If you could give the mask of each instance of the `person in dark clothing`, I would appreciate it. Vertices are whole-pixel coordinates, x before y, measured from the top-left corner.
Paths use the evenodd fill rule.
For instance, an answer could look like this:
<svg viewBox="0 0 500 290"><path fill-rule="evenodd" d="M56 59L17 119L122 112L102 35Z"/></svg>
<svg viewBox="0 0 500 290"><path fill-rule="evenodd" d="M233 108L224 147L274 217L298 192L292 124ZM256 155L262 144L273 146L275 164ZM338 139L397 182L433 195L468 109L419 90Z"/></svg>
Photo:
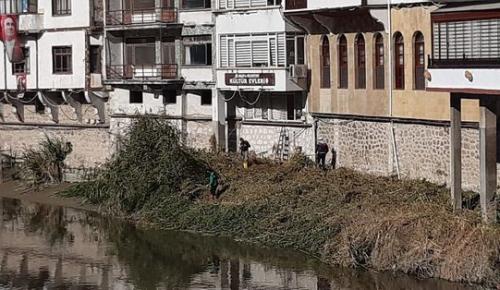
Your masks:
<svg viewBox="0 0 500 290"><path fill-rule="evenodd" d="M242 138L240 138L240 152L243 159L245 168L246 168L248 160L248 152L250 147L251 147L250 143Z"/></svg>
<svg viewBox="0 0 500 290"><path fill-rule="evenodd" d="M331 165L332 169L336 169L336 164L337 154L335 150L332 145L331 151L332 157L331 161Z"/></svg>
<svg viewBox="0 0 500 290"><path fill-rule="evenodd" d="M317 163L319 167L324 169L325 168L325 164L326 156L329 151L329 148L327 144L326 144L321 138L316 146L317 162Z"/></svg>

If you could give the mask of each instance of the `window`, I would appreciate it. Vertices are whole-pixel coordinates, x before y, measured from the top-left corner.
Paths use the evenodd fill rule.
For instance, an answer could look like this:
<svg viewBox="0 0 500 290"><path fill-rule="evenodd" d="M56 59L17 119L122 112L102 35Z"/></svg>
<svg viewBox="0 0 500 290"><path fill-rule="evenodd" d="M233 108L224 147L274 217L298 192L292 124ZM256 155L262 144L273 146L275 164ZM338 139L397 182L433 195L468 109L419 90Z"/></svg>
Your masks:
<svg viewBox="0 0 500 290"><path fill-rule="evenodd" d="M286 44L287 56L287 66L296 64L299 65L305 64L305 49L304 36L300 35L297 36L293 35L289 35L291 36L287 36Z"/></svg>
<svg viewBox="0 0 500 290"><path fill-rule="evenodd" d="M286 8L287 10L296 9L303 9L307 8L307 0L286 0Z"/></svg>
<svg viewBox="0 0 500 290"><path fill-rule="evenodd" d="M89 64L90 68L90 73L97 73L97 74L101 73L101 47L99 46L90 46L90 50L89 52L90 56L90 60Z"/></svg>
<svg viewBox="0 0 500 290"><path fill-rule="evenodd" d="M219 50L220 58L219 57L220 67L284 67L287 62L285 48L285 33L271 33L267 34L237 35L224 35L220 36Z"/></svg>
<svg viewBox="0 0 500 290"><path fill-rule="evenodd" d="M355 85L357 89L362 89L366 88L366 61L365 46L365 42L364 38L362 34L358 34L356 37L355 43L356 61L356 68L355 72L356 76L356 81Z"/></svg>
<svg viewBox="0 0 500 290"><path fill-rule="evenodd" d="M182 8L185 9L196 9L211 8L211 0L182 0Z"/></svg>
<svg viewBox="0 0 500 290"><path fill-rule="evenodd" d="M70 15L71 13L71 0L52 0L52 14L55 15Z"/></svg>
<svg viewBox="0 0 500 290"><path fill-rule="evenodd" d="M394 36L395 54L394 53L395 60L394 64L395 68L395 88L398 89L404 89L405 85L404 58L404 41L403 37L401 33L397 32Z"/></svg>
<svg viewBox="0 0 500 290"><path fill-rule="evenodd" d="M53 73L55 74L59 74L72 73L72 49L73 48L64 46L65 47L54 47L52 48L53 60Z"/></svg>
<svg viewBox="0 0 500 290"><path fill-rule="evenodd" d="M297 52L296 55L296 64L301 65L305 64L305 44L304 37L302 36L298 36L296 39Z"/></svg>
<svg viewBox="0 0 500 290"><path fill-rule="evenodd" d="M210 90L204 90L206 91L201 91L201 105L211 105L212 103L212 91Z"/></svg>
<svg viewBox="0 0 500 290"><path fill-rule="evenodd" d="M321 48L320 64L321 70L320 74L321 84L321 88L330 88L331 84L330 77L330 50L329 41L327 36L324 36L322 41Z"/></svg>
<svg viewBox="0 0 500 290"><path fill-rule="evenodd" d="M124 0L125 8L127 10L145 10L154 9L155 7L155 0Z"/></svg>
<svg viewBox="0 0 500 290"><path fill-rule="evenodd" d="M29 66L30 52L29 47L23 47L22 50L23 50L24 60L20 62L14 63L12 63L12 73L15 74L29 74Z"/></svg>
<svg viewBox="0 0 500 290"><path fill-rule="evenodd" d="M217 0L219 9L245 8L254 8L259 7L274 6L281 5L282 0L229 0Z"/></svg>
<svg viewBox="0 0 500 290"><path fill-rule="evenodd" d="M130 91L129 102L131 104L142 104L143 102L143 93L140 91Z"/></svg>
<svg viewBox="0 0 500 290"><path fill-rule="evenodd" d="M348 55L347 40L345 36L341 35L339 39L338 48L338 55L339 61L338 59L339 73L339 88L348 88Z"/></svg>
<svg viewBox="0 0 500 290"><path fill-rule="evenodd" d="M384 55L384 42L383 37L379 32L375 37L375 53L374 76L374 88L377 89L384 89L385 76L384 63L385 62Z"/></svg>
<svg viewBox="0 0 500 290"><path fill-rule="evenodd" d="M30 13L37 13L37 0L0 0L0 14L9 14Z"/></svg>
<svg viewBox="0 0 500 290"><path fill-rule="evenodd" d="M164 90L163 93L163 100L164 104L168 105L169 104L176 104L177 98L177 92L174 90Z"/></svg>
<svg viewBox="0 0 500 290"><path fill-rule="evenodd" d="M414 86L416 90L424 90L425 88L424 67L425 69L425 57L424 38L422 32L416 32L414 39Z"/></svg>
<svg viewBox="0 0 500 290"><path fill-rule="evenodd" d="M144 38L140 39L126 39L126 64L131 65L152 65L156 63L155 42L154 38Z"/></svg>
<svg viewBox="0 0 500 290"><path fill-rule="evenodd" d="M212 65L212 51L211 36L202 36L200 37L189 37L184 39L184 46L185 56L184 60L186 65Z"/></svg>

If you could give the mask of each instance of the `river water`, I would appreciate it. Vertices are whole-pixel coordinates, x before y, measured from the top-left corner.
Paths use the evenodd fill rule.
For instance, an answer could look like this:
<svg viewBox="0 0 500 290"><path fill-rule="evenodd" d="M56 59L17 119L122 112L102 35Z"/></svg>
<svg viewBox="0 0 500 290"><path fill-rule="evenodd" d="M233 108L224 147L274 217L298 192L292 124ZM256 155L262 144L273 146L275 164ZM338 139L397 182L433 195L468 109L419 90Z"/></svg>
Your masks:
<svg viewBox="0 0 500 290"><path fill-rule="evenodd" d="M31 203L13 199L0 199L0 289L144 289L270 289L308 290L353 289L375 289L380 290L419 289L457 290L474 289L473 287L436 280L420 280L403 275L385 274L328 267L298 252L258 247L222 238L216 238L197 234L139 229L132 225L101 217L96 214L74 209Z"/></svg>

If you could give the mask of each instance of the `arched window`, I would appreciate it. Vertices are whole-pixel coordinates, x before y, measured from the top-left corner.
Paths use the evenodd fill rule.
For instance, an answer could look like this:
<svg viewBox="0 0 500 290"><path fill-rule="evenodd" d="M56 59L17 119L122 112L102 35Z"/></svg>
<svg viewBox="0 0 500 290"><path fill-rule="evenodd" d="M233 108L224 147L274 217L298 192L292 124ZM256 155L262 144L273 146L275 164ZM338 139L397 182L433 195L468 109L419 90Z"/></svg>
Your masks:
<svg viewBox="0 0 500 290"><path fill-rule="evenodd" d="M356 81L355 85L357 89L362 89L366 88L366 59L365 46L365 42L364 38L362 34L358 34L356 37L355 41L356 63L355 71L356 77Z"/></svg>
<svg viewBox="0 0 500 290"><path fill-rule="evenodd" d="M339 62L338 60L339 72L339 88L347 88L348 86L348 54L347 41L346 36L342 35L339 37L338 46L338 56Z"/></svg>
<svg viewBox="0 0 500 290"><path fill-rule="evenodd" d="M378 33L375 37L375 44L374 48L375 50L374 57L375 55L374 68L374 88L377 89L384 89L385 85L385 78L384 61L385 63L384 54L384 42L382 34Z"/></svg>
<svg viewBox="0 0 500 290"><path fill-rule="evenodd" d="M395 60L394 65L395 73L395 88L398 89L404 89L405 85L405 81L404 52L404 39L401 33L400 32L396 32L394 36Z"/></svg>
<svg viewBox="0 0 500 290"><path fill-rule="evenodd" d="M330 88L331 84L330 79L330 50L329 41L327 36L324 36L322 41L321 48L321 88Z"/></svg>
<svg viewBox="0 0 500 290"><path fill-rule="evenodd" d="M424 76L425 62L425 48L424 37L421 32L416 32L414 38L414 86L416 90L425 90L425 80Z"/></svg>

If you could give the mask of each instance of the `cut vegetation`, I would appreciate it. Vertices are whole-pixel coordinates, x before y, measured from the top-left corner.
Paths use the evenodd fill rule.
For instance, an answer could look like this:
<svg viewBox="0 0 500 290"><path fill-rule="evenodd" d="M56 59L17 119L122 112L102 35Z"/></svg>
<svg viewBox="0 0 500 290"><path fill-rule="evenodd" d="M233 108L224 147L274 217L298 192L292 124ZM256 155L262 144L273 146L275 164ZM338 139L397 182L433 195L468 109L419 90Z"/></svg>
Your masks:
<svg viewBox="0 0 500 290"><path fill-rule="evenodd" d="M235 156L195 151L182 145L179 133L167 123L157 119L140 118L132 128L121 147L95 181L78 184L67 191L63 195L83 197L93 204L99 205L103 211L163 228L196 231L224 235L268 245L294 248L313 255L330 264L403 272L421 277L435 277L456 281L497 285L500 281L499 261L500 231L496 226L482 225L479 213L473 210L467 210L455 215L448 204L449 191L444 187L422 181L405 181L357 173L346 169L323 171L307 167L308 162L303 156L295 156L288 164L278 165L266 160L255 160L248 170L243 170L241 163ZM216 171L227 188L216 203L208 198L208 170Z"/></svg>

